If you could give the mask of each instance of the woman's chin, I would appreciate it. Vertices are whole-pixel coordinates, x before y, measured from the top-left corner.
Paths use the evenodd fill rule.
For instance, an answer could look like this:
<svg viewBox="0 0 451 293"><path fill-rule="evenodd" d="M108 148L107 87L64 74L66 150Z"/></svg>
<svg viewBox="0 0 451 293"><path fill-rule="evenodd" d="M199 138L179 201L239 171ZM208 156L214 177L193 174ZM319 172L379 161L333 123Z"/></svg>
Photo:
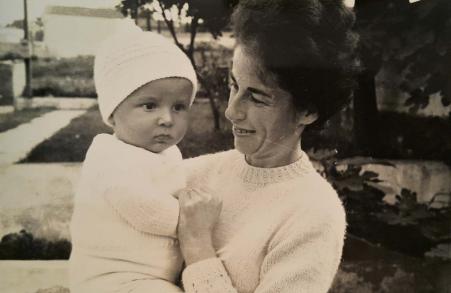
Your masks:
<svg viewBox="0 0 451 293"><path fill-rule="evenodd" d="M255 151L255 147L250 144L246 142L243 142L241 138L236 138L235 136L234 142L234 146L236 150L245 155L250 155L254 153Z"/></svg>

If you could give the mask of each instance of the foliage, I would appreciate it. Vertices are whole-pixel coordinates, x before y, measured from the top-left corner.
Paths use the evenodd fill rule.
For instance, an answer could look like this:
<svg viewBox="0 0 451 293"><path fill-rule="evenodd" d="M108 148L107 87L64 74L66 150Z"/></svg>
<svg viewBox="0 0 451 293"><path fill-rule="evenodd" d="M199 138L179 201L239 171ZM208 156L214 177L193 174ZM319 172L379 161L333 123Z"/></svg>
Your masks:
<svg viewBox="0 0 451 293"><path fill-rule="evenodd" d="M437 245L445 243L451 244L451 207L437 209L428 204L418 203L416 194L403 188L401 194L396 196L397 200L396 205L389 205L383 201L385 193L374 184L381 182L376 172L362 171L362 166L368 162L361 160L354 160L347 165L336 166L334 157L327 154L321 160L324 167L324 174L337 191L344 203L346 210L349 224L348 231L354 235L361 237L375 243L381 244L385 247L415 256L423 256ZM376 160L374 164L392 165L387 162Z"/></svg>
<svg viewBox="0 0 451 293"><path fill-rule="evenodd" d="M45 96L68 97L90 97L94 98L97 96L95 90L94 83L92 79L88 79L67 77L62 77L58 78L54 77L44 77L40 78L36 78L32 80L32 84L33 96Z"/></svg>
<svg viewBox="0 0 451 293"><path fill-rule="evenodd" d="M78 56L80 57L66 58L50 58L38 59L33 62L32 71L33 78L32 82L33 96L47 96L80 97L96 97L96 94L93 79L93 68L94 60L92 56Z"/></svg>
<svg viewBox="0 0 451 293"><path fill-rule="evenodd" d="M383 128L379 125L381 119L378 112L376 90L376 75L380 83L404 94L394 94L390 98L397 99L401 96L408 95L407 103L413 113L416 109L424 108L429 102L430 94L439 92L442 98L442 104L447 105L450 101L449 95L450 87L448 69L451 63L451 44L450 40L451 30L451 8L447 0L429 0L417 1L412 3L408 0L355 0L356 23L355 28L360 34L360 41L359 52L364 70L357 76L358 86L354 95L354 139L359 148L368 155L372 156L380 149L380 143L384 138Z"/></svg>
<svg viewBox="0 0 451 293"><path fill-rule="evenodd" d="M406 0L390 0L378 1L356 0L355 7L357 14L357 28L361 36L362 58L367 69L378 72L384 64L398 78L389 82L394 83L403 91L409 93L410 97L407 101L407 105L411 106L412 110L427 107L429 96L434 93L440 92L442 96L442 103L445 107L451 103L451 88L449 82L449 69L451 65L451 7L448 0L430 0L411 3Z"/></svg>
<svg viewBox="0 0 451 293"><path fill-rule="evenodd" d="M437 117L427 117L415 116L404 113L392 112L385 111L379 113L379 121L378 125L379 129L383 130L383 135L379 140L379 149L372 151L372 157L391 159L403 159L436 160L444 162L451 166L451 135L451 120ZM337 158L344 158L363 155L362 150L355 145L352 138L353 122L346 108L345 111L332 118L330 122L323 129L317 130L306 128L302 140L302 147L305 149L314 149L315 151L323 149L335 149Z"/></svg>
<svg viewBox="0 0 451 293"><path fill-rule="evenodd" d="M66 76L76 78L76 77L80 78L91 79L93 78L93 74L94 56L78 56L80 57L64 58L46 58L38 59L33 62L32 70L33 78L52 77L57 77Z"/></svg>
<svg viewBox="0 0 451 293"><path fill-rule="evenodd" d="M36 259L43 260L64 259L68 259L71 251L71 243L67 240L63 240L49 241L45 239L36 238L30 233L22 229L19 233L11 233L3 236L0 242L0 260L29 260Z"/></svg>
<svg viewBox="0 0 451 293"><path fill-rule="evenodd" d="M200 42L197 47L194 56L195 61L198 66L198 70L201 75L205 77L205 85L210 89L210 93L213 94L214 98L224 101L228 100L229 91L227 86L229 73L229 62L232 60L233 50L220 45L216 45L205 42ZM197 95L206 97L207 92L202 87Z"/></svg>
<svg viewBox="0 0 451 293"><path fill-rule="evenodd" d="M6 25L6 27L10 27L14 28L23 29L24 27L24 23L23 19L18 19L20 20L15 20L11 22L12 23Z"/></svg>

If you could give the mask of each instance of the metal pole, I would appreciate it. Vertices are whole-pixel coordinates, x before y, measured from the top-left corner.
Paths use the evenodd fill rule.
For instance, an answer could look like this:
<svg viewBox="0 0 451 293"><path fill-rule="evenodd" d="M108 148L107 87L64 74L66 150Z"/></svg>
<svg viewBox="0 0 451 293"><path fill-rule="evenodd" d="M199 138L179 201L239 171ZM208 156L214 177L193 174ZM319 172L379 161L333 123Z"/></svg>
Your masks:
<svg viewBox="0 0 451 293"><path fill-rule="evenodd" d="M28 17L27 0L23 0L24 6L24 38L25 44L27 47L27 55L25 58L26 82L25 92L25 96L29 98L32 98L32 89L31 85L32 75L31 69L32 71L31 56L31 50L28 23Z"/></svg>

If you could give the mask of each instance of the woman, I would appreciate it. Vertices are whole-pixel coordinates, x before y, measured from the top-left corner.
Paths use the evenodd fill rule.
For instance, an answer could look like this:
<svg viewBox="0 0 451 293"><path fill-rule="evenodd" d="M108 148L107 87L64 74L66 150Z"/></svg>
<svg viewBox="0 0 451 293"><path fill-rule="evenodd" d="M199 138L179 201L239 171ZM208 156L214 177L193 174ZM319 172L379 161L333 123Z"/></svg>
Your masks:
<svg viewBox="0 0 451 293"><path fill-rule="evenodd" d="M340 262L346 225L344 209L335 191L314 169L300 146L301 135L305 128L323 123L350 98L353 83L351 77L356 64L352 54L356 38L350 30L354 15L338 0L293 0L271 1L241 1L233 15L234 31L237 40L231 74L231 92L225 115L232 122L235 149L228 151L187 160L190 190L179 193L180 213L178 232L181 250L187 266L182 275L185 292L278 292L326 292L330 287Z"/></svg>

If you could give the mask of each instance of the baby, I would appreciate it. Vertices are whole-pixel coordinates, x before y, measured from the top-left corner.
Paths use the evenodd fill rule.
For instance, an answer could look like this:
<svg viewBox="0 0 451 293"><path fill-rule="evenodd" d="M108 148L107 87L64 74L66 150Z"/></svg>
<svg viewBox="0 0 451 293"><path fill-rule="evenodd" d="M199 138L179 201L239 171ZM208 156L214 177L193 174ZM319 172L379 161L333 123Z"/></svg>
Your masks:
<svg viewBox="0 0 451 293"><path fill-rule="evenodd" d="M181 166L181 154L176 145L183 137L187 129L188 112L195 96L197 84L196 75L190 61L182 51L170 41L156 34L135 29L120 32L105 42L95 59L94 76L100 111L104 122L113 128L114 135L100 134L95 137L87 153L83 166L79 187L76 194L71 224L72 250L70 258L71 293L110 292L183 292L173 283L178 279L183 262L176 237L179 208L177 199L171 195L185 186L185 175Z"/></svg>

